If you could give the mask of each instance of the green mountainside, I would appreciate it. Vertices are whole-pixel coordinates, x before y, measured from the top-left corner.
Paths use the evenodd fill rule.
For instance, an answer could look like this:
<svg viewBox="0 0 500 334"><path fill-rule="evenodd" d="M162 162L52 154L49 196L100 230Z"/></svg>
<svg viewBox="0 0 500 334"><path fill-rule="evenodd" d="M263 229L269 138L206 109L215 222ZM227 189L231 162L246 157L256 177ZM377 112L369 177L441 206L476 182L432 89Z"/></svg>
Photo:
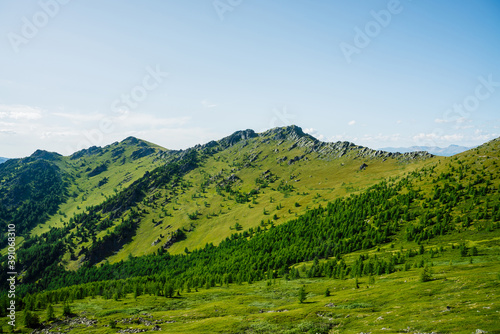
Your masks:
<svg viewBox="0 0 500 334"><path fill-rule="evenodd" d="M12 159L0 165L0 223L4 232L9 224L16 224L18 285L17 304L28 317L43 316L48 308L55 308L59 320L46 321L44 327L61 326L76 333L87 323L86 332L115 333L120 329L151 330L154 326L170 332L276 333L393 332L465 332L497 330L500 246L499 139L451 157L435 157L423 151L401 154L373 150L346 142L324 143L302 132L299 127L293 126L256 133L251 130L239 131L223 139L180 151L167 150L133 137L103 148L94 147L66 157L40 150L25 159ZM3 251L1 282L7 282L6 234L1 239ZM80 322L76 324L59 313L72 306ZM5 305L8 296L2 295L0 301Z"/></svg>

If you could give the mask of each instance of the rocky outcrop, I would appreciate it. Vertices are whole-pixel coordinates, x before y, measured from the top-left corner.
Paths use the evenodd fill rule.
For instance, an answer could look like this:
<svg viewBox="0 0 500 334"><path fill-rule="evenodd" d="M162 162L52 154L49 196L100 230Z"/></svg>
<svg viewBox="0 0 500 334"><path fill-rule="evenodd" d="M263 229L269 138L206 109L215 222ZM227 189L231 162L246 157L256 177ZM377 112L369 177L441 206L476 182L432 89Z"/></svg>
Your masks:
<svg viewBox="0 0 500 334"><path fill-rule="evenodd" d="M253 130L249 129L245 130L237 131L230 135L218 141L218 144L224 148L230 147L234 145L243 140L246 140L252 138L258 137L258 133L257 135Z"/></svg>
<svg viewBox="0 0 500 334"><path fill-rule="evenodd" d="M63 156L59 154L54 152L50 152L43 150L37 150L28 158L27 159L28 161L41 160L53 161L58 160Z"/></svg>
<svg viewBox="0 0 500 334"><path fill-rule="evenodd" d="M299 141L304 138L311 140L317 140L309 134L305 134L301 128L295 125L290 126L273 128L260 134L261 137L267 137L273 140L284 140Z"/></svg>
<svg viewBox="0 0 500 334"><path fill-rule="evenodd" d="M151 147L141 147L132 153L131 156L132 160L136 160L142 158L151 154L155 153L155 150Z"/></svg>
<svg viewBox="0 0 500 334"><path fill-rule="evenodd" d="M87 149L84 149L74 153L74 154L70 156L70 159L73 160L78 159L84 156L88 156L93 155L100 154L104 151L103 150L101 147L93 146Z"/></svg>
<svg viewBox="0 0 500 334"><path fill-rule="evenodd" d="M178 229L177 230L172 232L168 240L164 243L162 247L165 249L167 249L172 246L175 242L180 241L185 239L186 237L185 233L182 230Z"/></svg>
<svg viewBox="0 0 500 334"><path fill-rule="evenodd" d="M301 160L306 156L304 155L300 155L302 156L296 156L288 161L288 165L290 165Z"/></svg>
<svg viewBox="0 0 500 334"><path fill-rule="evenodd" d="M430 153L422 151L403 153L394 153L371 149L367 147L359 146L347 141L329 142L323 142L308 134L305 134L300 127L294 125L286 127L275 128L259 134L263 141L273 140L280 141L277 145L283 144L283 140L291 143L289 151L295 148L305 148L305 154L316 153L320 156L318 157L327 159L332 158L339 158L352 153L353 157L368 158L393 158L404 162L414 160L428 159L434 156Z"/></svg>
<svg viewBox="0 0 500 334"><path fill-rule="evenodd" d="M320 159L334 159L342 157L346 155L350 155L354 158L383 158L381 159L393 158L403 162L427 159L434 156L430 153L423 151L404 153L393 153L380 150L376 150L361 146L347 141L329 142L323 142L306 133L299 127L295 125L274 128L259 134L249 129L236 132L218 141L211 141L203 145L197 145L190 149L177 151L173 150L161 153L161 157L167 162L174 162L179 160L192 150L201 151L206 153L222 151L235 145L241 142L243 147L251 143L269 144L274 141L276 146L286 146L283 148L277 147L273 150L275 154L286 151L291 151L297 148L304 150L305 155L316 153ZM250 162L256 161L260 152L250 158ZM279 158L279 163L285 162L288 158L284 156ZM251 141L255 138L258 138L259 142ZM297 161L292 161L291 164Z"/></svg>

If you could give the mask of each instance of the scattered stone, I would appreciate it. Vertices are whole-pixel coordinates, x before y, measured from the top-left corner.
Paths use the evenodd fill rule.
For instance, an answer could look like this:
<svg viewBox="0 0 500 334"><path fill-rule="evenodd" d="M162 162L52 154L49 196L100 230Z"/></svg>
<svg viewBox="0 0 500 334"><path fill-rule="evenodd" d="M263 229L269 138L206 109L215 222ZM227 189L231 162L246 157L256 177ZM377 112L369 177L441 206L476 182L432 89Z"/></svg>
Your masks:
<svg viewBox="0 0 500 334"><path fill-rule="evenodd" d="M286 156L284 156L280 158L277 158L279 164L280 163L281 163L289 159L288 158L287 156Z"/></svg>
<svg viewBox="0 0 500 334"><path fill-rule="evenodd" d="M275 310L270 310L266 311L262 309L261 310L260 308L259 313L275 313L288 312L288 310L287 309Z"/></svg>
<svg viewBox="0 0 500 334"><path fill-rule="evenodd" d="M290 165L298 161L299 161L304 158L304 155L300 155L302 156L296 156L288 161L288 165Z"/></svg>
<svg viewBox="0 0 500 334"><path fill-rule="evenodd" d="M75 328L84 326L88 327L92 327L96 325L98 321L93 319L89 319L85 317L76 317L72 318L68 317L62 320L59 320L43 328L32 331L31 334L61 334L71 330ZM67 330L63 332L58 331L61 330L61 326L68 326ZM56 328L57 332L52 331Z"/></svg>
<svg viewBox="0 0 500 334"><path fill-rule="evenodd" d="M145 332L148 330L144 329L136 329L130 328L128 329L122 329L117 332L118 333L138 333Z"/></svg>

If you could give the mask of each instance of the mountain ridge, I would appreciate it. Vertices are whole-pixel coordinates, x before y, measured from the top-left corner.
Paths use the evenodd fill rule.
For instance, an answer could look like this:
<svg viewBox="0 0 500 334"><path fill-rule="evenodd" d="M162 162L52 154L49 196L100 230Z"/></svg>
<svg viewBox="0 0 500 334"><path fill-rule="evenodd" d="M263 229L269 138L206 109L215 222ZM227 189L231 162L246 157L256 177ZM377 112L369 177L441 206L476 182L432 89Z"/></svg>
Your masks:
<svg viewBox="0 0 500 334"><path fill-rule="evenodd" d="M293 125L282 127L277 127L258 133L251 129L235 131L234 133L217 141L211 141L205 144L198 144L192 148L212 148L219 145L223 149L233 146L239 142L254 138L260 138L264 140L274 140L279 142L287 140L295 143L288 149L307 147L306 153L318 153L327 158L341 157L350 151L357 151L357 155L362 158L369 158L380 157L384 158L393 157L401 160L422 159L432 157L432 154L424 151L406 152L402 153L396 152L389 152L373 149L355 144L347 141L325 142L318 139L309 134L304 133L301 127Z"/></svg>
<svg viewBox="0 0 500 334"><path fill-rule="evenodd" d="M204 320L216 323L245 319L258 319L270 330L258 330L263 333L287 332L289 322L325 334L334 328L330 319L347 319L334 325L357 332L366 329L358 317L368 318L370 327L382 325L393 328L407 328L403 319L411 318L414 332L446 331L472 327L454 318L428 328L428 317L443 320L447 315L434 308L424 311L425 319L388 316L398 306L415 313L423 303L439 303L440 308L450 307L475 318L475 324L490 331L495 325L463 300L479 305L482 314L495 315L495 310L487 311L497 297L483 297L497 286L493 272L499 268L495 245L500 229L499 139L492 140L474 149L449 157L437 157L426 153L398 154L374 150L347 142L324 143L306 134L298 127L283 127L257 134L252 130L238 131L219 140L181 150L167 150L133 137L101 148L90 148L67 157L44 151L36 151L32 156L0 165L0 225L7 226L19 202L26 205L18 214L19 221L34 216L46 221L35 221L19 230L16 241L20 276L17 291L26 310L40 314L50 301L62 310L62 303L73 303L78 313L94 315L99 331L110 333L114 330L105 324L112 320L116 326L131 320L120 320L121 309L131 302L139 307L137 312L148 311L155 322L160 317L175 319L175 323L156 322L163 331L174 327L181 332L214 332ZM292 291L305 285L312 303L295 304ZM0 270L0 304L6 301L7 269ZM311 315L320 328L299 322ZM222 320L218 311L223 300L229 303ZM399 295L397 303L386 304L385 296ZM238 324L234 333L255 333ZM267 307L278 316L268 324ZM150 326L138 319L137 330ZM234 300L226 300L219 292L232 294ZM470 281L471 289L463 289L462 280ZM94 305L99 309L115 308L109 312L95 312ZM273 306L263 306L263 300L274 302ZM239 297L254 286L251 294ZM212 301L199 301L209 295ZM7 259L4 247L2 260Z"/></svg>

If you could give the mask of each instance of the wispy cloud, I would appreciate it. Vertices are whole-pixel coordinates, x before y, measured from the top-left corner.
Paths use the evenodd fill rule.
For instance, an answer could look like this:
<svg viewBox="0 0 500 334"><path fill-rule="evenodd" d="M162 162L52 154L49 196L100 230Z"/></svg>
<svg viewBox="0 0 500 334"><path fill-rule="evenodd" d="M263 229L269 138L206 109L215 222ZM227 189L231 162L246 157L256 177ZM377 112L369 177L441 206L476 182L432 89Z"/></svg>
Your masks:
<svg viewBox="0 0 500 334"><path fill-rule="evenodd" d="M135 112L131 112L120 116L116 118L116 124L118 127L122 126L126 128L142 129L147 128L171 127L176 126L176 127L185 125L191 120L191 116L175 117L158 117L154 115L150 114L141 113Z"/></svg>
<svg viewBox="0 0 500 334"><path fill-rule="evenodd" d="M348 122L348 125L351 126L356 124L356 121L354 120L352 120Z"/></svg>
<svg viewBox="0 0 500 334"><path fill-rule="evenodd" d="M420 133L413 136L412 139L417 142L425 141L442 142L457 142L462 140L466 137L462 134L449 134L441 135L433 132L431 133Z"/></svg>
<svg viewBox="0 0 500 334"><path fill-rule="evenodd" d="M204 108L212 108L218 106L215 104L211 103L207 100L202 100L201 103Z"/></svg>
<svg viewBox="0 0 500 334"><path fill-rule="evenodd" d="M24 105L0 105L0 119L26 120L30 121L31 120L36 120L42 118L42 110L38 108Z"/></svg>
<svg viewBox="0 0 500 334"><path fill-rule="evenodd" d="M192 136L188 135L191 116L170 117L143 112L133 111L106 114L98 111L88 113L60 111L48 111L35 107L23 105L0 105L0 156L25 156L30 154L38 148L51 150L64 154L71 154L77 150L91 146L103 146L133 135L154 141L160 145L172 145L174 149L182 144L179 138L183 138L194 145L198 143L194 139L203 139L211 136L199 129L195 129ZM25 151L20 152L19 148L12 147L14 142L25 142ZM176 133L180 137L174 137Z"/></svg>
<svg viewBox="0 0 500 334"><path fill-rule="evenodd" d="M319 140L324 140L325 138L325 136L319 133L316 129L312 128L305 128L303 131L308 134L318 139Z"/></svg>
<svg viewBox="0 0 500 334"><path fill-rule="evenodd" d="M455 123L459 124L468 123L472 122L472 120L468 118L462 117L458 117L460 118L452 119L444 119L436 118L434 121L434 122L439 124L448 123Z"/></svg>
<svg viewBox="0 0 500 334"><path fill-rule="evenodd" d="M56 113L51 113L51 115L62 118L67 119L74 122L87 122L98 121L104 117L105 117L105 115L101 113L88 113L84 114L80 113L68 113L54 112Z"/></svg>

